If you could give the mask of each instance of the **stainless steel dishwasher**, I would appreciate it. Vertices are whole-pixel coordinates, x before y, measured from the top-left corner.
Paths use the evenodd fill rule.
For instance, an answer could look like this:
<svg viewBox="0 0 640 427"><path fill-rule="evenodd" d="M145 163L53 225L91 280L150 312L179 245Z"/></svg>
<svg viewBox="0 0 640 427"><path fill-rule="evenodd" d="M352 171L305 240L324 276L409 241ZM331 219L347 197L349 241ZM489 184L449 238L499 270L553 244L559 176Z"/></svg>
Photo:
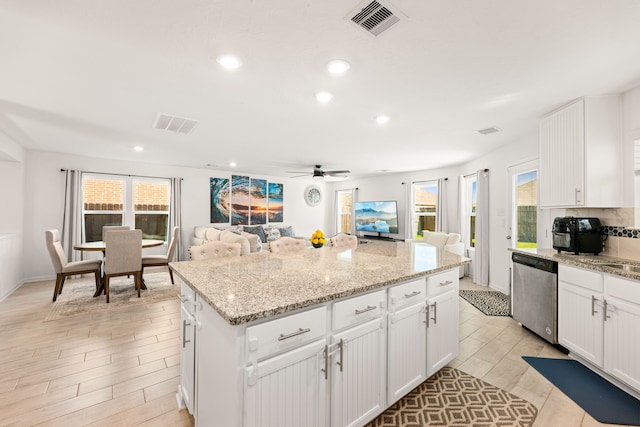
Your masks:
<svg viewBox="0 0 640 427"><path fill-rule="evenodd" d="M557 294L557 278L558 266L557 262L521 253L515 252L512 254L513 268L512 297L512 317L528 329L553 344L558 344L557 329Z"/></svg>

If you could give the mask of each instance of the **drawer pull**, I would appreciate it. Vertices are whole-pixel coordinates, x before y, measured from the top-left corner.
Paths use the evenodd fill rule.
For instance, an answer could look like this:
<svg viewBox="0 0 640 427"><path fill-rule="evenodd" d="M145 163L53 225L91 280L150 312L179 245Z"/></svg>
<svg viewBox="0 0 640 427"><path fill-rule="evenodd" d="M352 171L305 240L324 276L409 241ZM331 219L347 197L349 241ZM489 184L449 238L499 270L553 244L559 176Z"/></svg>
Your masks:
<svg viewBox="0 0 640 427"><path fill-rule="evenodd" d="M360 309L362 310L357 309L355 310L355 314L357 315L362 314L369 311L374 310L378 307L375 306L368 306L364 309Z"/></svg>
<svg viewBox="0 0 640 427"><path fill-rule="evenodd" d="M453 281L450 281L448 280L444 282L440 282L439 285L440 286L447 286L453 283Z"/></svg>
<svg viewBox="0 0 640 427"><path fill-rule="evenodd" d="M595 310L595 303L597 300L597 298L594 298L596 297L592 295L591 300L591 313L592 317L596 314L599 312Z"/></svg>
<svg viewBox="0 0 640 427"><path fill-rule="evenodd" d="M279 342L299 335L310 332L312 330L309 328L304 329L299 327L298 331L293 332L285 335L286 334L281 334L278 338Z"/></svg>
<svg viewBox="0 0 640 427"><path fill-rule="evenodd" d="M417 290L409 294L404 294L405 298L410 298L418 295L421 294L421 291L417 291Z"/></svg>
<svg viewBox="0 0 640 427"><path fill-rule="evenodd" d="M185 348L187 343L191 342L191 340L186 339L186 330L188 326L191 326L191 323L186 320L183 320L183 325L182 332L183 342L182 347Z"/></svg>

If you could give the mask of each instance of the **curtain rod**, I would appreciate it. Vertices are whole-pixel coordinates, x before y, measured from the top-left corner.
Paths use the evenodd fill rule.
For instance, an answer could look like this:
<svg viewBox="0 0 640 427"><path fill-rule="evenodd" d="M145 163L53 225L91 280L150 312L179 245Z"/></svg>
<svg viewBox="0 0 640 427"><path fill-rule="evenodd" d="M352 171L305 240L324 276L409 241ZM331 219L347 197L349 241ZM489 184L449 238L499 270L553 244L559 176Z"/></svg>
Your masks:
<svg viewBox="0 0 640 427"><path fill-rule="evenodd" d="M171 177L148 176L142 175L133 175L129 174L113 173L97 172L89 171L81 171L79 172L90 174L95 174L110 175L119 176L134 177L164 179L171 179ZM68 169L61 168L60 171L65 173ZM181 181L184 178L180 178Z"/></svg>
<svg viewBox="0 0 640 427"><path fill-rule="evenodd" d="M438 181L440 179L444 179L442 180L448 181L448 177L443 177L445 178L438 178L430 180L425 180L413 181L411 182L412 184L424 182Z"/></svg>
<svg viewBox="0 0 640 427"><path fill-rule="evenodd" d="M471 177L469 176L475 175L478 173L476 172L470 174L464 175L464 178ZM489 170L490 169L486 168L481 171L485 172L488 172Z"/></svg>

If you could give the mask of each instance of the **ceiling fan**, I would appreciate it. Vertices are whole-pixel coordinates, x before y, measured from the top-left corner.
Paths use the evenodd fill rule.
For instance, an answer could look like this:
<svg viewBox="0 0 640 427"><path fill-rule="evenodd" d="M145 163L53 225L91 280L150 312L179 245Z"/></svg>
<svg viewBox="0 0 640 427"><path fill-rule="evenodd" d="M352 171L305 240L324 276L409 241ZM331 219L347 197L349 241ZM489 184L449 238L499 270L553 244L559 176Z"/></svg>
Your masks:
<svg viewBox="0 0 640 427"><path fill-rule="evenodd" d="M325 176L341 178L346 178L348 173L351 171L347 170L340 170L326 171L322 170L322 165L315 165L313 170L311 173L307 172L295 171L285 171L288 173L294 173L301 174L301 175L294 176L290 178L296 178L310 175L313 179L318 180L322 180Z"/></svg>

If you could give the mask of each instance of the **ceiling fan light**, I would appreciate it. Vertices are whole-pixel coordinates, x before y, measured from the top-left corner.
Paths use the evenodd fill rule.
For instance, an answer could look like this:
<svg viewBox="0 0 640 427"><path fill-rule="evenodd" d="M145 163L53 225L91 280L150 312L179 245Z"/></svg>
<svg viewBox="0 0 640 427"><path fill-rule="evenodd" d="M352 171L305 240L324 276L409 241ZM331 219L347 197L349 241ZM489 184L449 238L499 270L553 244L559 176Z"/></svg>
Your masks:
<svg viewBox="0 0 640 427"><path fill-rule="evenodd" d="M312 179L317 180L321 180L323 179L323 175L321 174L314 174L312 178Z"/></svg>

